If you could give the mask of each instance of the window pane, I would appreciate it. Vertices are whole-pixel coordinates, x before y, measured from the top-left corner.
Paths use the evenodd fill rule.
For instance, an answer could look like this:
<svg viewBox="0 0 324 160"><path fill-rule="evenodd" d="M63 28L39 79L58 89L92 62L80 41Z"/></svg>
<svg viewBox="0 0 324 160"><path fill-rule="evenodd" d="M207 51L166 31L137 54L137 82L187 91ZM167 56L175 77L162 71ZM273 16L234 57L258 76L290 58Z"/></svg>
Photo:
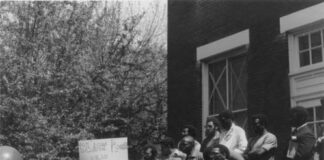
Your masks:
<svg viewBox="0 0 324 160"><path fill-rule="evenodd" d="M209 113L212 114L218 113L224 110L224 103L226 103L226 71L224 70L226 66L226 61L219 61L221 62L216 62L209 65L209 96L210 94L209 100L210 98L209 107Z"/></svg>
<svg viewBox="0 0 324 160"><path fill-rule="evenodd" d="M316 114L317 120L324 120L324 107L323 109L324 106L318 106L320 107L316 107Z"/></svg>
<svg viewBox="0 0 324 160"><path fill-rule="evenodd" d="M322 48L315 48L317 49L313 49L312 52L312 64L320 62L322 62Z"/></svg>
<svg viewBox="0 0 324 160"><path fill-rule="evenodd" d="M322 122L320 123L315 124L317 125L317 137L322 136L324 136L324 123Z"/></svg>
<svg viewBox="0 0 324 160"><path fill-rule="evenodd" d="M299 37L299 50L304 50L309 48L308 35L303 36Z"/></svg>
<svg viewBox="0 0 324 160"><path fill-rule="evenodd" d="M309 51L305 51L307 52L301 52L300 55L300 65L301 67L304 66L311 64L310 63Z"/></svg>
<svg viewBox="0 0 324 160"><path fill-rule="evenodd" d="M247 84L247 80L246 61L246 57L244 56L241 56L230 59L230 64L229 69L230 67L229 80L229 86L230 106L233 111L235 110L242 109L246 108L247 104L246 100L247 90L246 88Z"/></svg>
<svg viewBox="0 0 324 160"><path fill-rule="evenodd" d="M308 113L308 121L314 121L314 108L309 108L307 109Z"/></svg>
<svg viewBox="0 0 324 160"><path fill-rule="evenodd" d="M322 39L323 37L322 41L324 44L324 30L322 30Z"/></svg>
<svg viewBox="0 0 324 160"><path fill-rule="evenodd" d="M321 45L321 32L319 31L311 34L311 46L313 47Z"/></svg>

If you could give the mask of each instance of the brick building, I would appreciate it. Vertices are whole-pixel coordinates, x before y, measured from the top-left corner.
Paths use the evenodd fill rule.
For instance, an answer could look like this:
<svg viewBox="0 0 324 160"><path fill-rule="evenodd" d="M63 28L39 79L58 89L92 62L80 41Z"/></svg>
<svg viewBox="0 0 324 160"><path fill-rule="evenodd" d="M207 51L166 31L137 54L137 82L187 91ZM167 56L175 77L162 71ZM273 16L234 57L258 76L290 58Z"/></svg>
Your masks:
<svg viewBox="0 0 324 160"><path fill-rule="evenodd" d="M277 135L279 144L277 157L282 157L284 148L286 147L290 132L288 121L288 113L290 108L299 105L307 107L311 117L310 121L316 123L324 119L324 109L320 102L324 95L324 4L322 0L298 0L294 1L286 0L265 0L261 1L247 0L168 0L168 127L170 136L179 138L179 128L185 124L193 124L200 130L199 139L203 136L203 126L207 117L215 116L224 109L229 109L233 111L237 123L247 129L248 117L256 113L265 113L270 119L269 129ZM315 132L319 132L320 125L312 125Z"/></svg>

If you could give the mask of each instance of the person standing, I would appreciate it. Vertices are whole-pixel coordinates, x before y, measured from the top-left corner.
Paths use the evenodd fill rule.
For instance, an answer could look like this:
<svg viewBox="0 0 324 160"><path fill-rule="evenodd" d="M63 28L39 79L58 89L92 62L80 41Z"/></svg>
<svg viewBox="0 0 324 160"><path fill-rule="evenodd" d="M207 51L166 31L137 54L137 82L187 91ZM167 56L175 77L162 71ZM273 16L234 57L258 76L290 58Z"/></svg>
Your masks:
<svg viewBox="0 0 324 160"><path fill-rule="evenodd" d="M248 144L245 131L240 127L234 124L233 119L233 114L229 111L225 111L221 113L220 113L218 117L221 125L220 139L219 143L225 146L229 149L230 153L230 157L233 159L239 160L243 160L243 154L246 149Z"/></svg>
<svg viewBox="0 0 324 160"><path fill-rule="evenodd" d="M245 160L273 160L274 158L275 149L277 148L277 140L276 136L268 131L267 128L268 121L266 116L262 114L252 115L252 123L251 123L255 136L249 139L248 143L248 147L244 153Z"/></svg>
<svg viewBox="0 0 324 160"><path fill-rule="evenodd" d="M297 107L291 108L289 117L291 126L292 128L292 134L289 142L289 146L287 152L287 157L288 159L297 160L313 160L313 151L315 143L315 137L312 131L308 126L306 122L307 122L308 118L308 113L307 111L304 107L298 106Z"/></svg>
<svg viewBox="0 0 324 160"><path fill-rule="evenodd" d="M200 151L203 152L209 147L213 146L214 145L219 144L219 140L220 132L219 133L220 128L220 124L218 120L218 119L213 117L208 119L207 120L205 128L205 135L206 137L202 142Z"/></svg>

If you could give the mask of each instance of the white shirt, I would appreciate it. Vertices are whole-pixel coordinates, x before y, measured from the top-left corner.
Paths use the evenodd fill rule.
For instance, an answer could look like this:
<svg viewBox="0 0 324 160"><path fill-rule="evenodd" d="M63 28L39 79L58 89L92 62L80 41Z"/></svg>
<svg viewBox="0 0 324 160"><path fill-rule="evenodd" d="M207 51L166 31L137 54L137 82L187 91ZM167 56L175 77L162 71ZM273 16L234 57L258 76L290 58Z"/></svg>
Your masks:
<svg viewBox="0 0 324 160"><path fill-rule="evenodd" d="M241 154L246 150L248 142L246 136L245 132L241 127L237 126L233 123L232 124L231 128L227 131L222 131L220 135L220 144L221 144L227 147L228 149L238 153Z"/></svg>

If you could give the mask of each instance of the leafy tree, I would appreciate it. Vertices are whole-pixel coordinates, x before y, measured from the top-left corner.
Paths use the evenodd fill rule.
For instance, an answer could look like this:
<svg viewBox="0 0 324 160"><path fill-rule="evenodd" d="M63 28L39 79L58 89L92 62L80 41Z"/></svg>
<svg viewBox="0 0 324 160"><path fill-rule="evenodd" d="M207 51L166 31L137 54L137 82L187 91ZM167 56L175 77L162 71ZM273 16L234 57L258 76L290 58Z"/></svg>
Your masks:
<svg viewBox="0 0 324 160"><path fill-rule="evenodd" d="M130 158L136 158L142 146L147 143L151 143L166 129L166 48L165 38L158 36L165 31L159 29L164 18L157 14L148 14L144 12L125 12L124 4L120 2L71 2L39 1L17 2L1 2L0 9L1 20L0 25L0 88L1 144L15 147L22 152L26 159L78 159L78 149L77 142L84 139L105 138L128 136L129 142ZM128 7L132 8L136 4L129 3ZM156 138L153 133L159 133Z"/></svg>

